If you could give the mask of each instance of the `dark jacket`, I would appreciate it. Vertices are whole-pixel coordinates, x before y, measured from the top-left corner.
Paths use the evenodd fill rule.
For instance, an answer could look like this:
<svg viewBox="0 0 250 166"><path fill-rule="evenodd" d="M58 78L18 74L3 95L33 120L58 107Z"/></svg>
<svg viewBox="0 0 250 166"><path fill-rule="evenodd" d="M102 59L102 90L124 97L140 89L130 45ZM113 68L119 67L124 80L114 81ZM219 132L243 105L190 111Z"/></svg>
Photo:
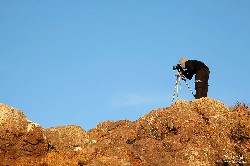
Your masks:
<svg viewBox="0 0 250 166"><path fill-rule="evenodd" d="M191 80L194 74L197 74L198 71L202 69L207 69L209 72L209 69L203 62L195 60L188 60L187 62L186 60L185 66L186 70L184 71L183 72L184 76L188 79Z"/></svg>

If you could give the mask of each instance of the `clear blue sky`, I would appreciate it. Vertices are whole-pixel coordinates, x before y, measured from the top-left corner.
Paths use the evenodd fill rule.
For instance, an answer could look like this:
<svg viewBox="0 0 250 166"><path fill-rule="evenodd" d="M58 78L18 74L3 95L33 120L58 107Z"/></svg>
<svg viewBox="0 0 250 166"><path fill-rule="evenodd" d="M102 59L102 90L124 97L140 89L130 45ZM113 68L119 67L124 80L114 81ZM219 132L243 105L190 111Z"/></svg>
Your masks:
<svg viewBox="0 0 250 166"><path fill-rule="evenodd" d="M250 1L246 0L180 0L176 1L168 0L90 0L0 0L0 7L0 89L0 102L14 107L23 111L28 118L46 128L50 127L73 124L81 126L85 130L95 127L100 122L108 120L118 120L127 119L133 121L152 110L170 106L172 101L176 73L172 70L172 66L178 63L179 58L183 57L200 60L209 66L211 71L208 96L214 99L219 100L229 106L233 105L238 101L249 104L250 90L249 86L250 82L249 66L250 56ZM178 98L190 101L194 99L184 83ZM188 82L194 91L194 79Z"/></svg>

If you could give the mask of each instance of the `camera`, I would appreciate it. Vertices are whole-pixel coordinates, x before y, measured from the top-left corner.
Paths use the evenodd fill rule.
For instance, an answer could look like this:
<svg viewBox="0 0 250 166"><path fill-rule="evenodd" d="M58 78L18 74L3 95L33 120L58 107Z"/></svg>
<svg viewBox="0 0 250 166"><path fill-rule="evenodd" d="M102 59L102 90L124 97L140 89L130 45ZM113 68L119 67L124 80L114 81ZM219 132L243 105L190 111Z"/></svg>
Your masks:
<svg viewBox="0 0 250 166"><path fill-rule="evenodd" d="M180 64L175 65L177 66L173 66L173 70L183 71L181 70L183 70Z"/></svg>

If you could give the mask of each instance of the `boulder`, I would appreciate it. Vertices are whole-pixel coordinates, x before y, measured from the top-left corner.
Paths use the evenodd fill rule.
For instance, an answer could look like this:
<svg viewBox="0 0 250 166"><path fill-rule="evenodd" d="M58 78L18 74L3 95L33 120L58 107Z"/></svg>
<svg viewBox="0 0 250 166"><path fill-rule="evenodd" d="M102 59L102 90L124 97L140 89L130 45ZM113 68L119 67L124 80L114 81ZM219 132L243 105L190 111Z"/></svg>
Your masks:
<svg viewBox="0 0 250 166"><path fill-rule="evenodd" d="M48 148L48 145L46 141L43 129L41 126L28 120L22 111L16 109L0 103L0 158L3 160L0 160L0 165L7 165L11 163L16 160L27 157L31 157L31 156L35 158L44 156L47 152Z"/></svg>
<svg viewBox="0 0 250 166"><path fill-rule="evenodd" d="M45 129L45 134L49 144L49 148L52 150L66 150L81 151L86 145L89 141L89 136L88 138L87 132L80 127L75 125L69 125L67 126L61 126L49 128Z"/></svg>

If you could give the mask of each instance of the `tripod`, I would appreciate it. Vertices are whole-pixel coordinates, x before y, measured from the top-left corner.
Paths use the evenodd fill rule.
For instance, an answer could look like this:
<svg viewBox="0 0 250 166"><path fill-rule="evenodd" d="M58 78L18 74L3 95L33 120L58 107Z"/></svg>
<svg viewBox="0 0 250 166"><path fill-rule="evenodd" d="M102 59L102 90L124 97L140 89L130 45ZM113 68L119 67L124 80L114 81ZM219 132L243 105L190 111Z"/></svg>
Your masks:
<svg viewBox="0 0 250 166"><path fill-rule="evenodd" d="M177 101L178 97L178 84L179 86L179 83L181 88L181 84L180 80L183 80L194 97L196 96L194 94L190 87L186 81L186 79L181 73L179 69L178 72L176 76L177 78L175 84L173 97L172 101L172 105L174 102L175 96Z"/></svg>

